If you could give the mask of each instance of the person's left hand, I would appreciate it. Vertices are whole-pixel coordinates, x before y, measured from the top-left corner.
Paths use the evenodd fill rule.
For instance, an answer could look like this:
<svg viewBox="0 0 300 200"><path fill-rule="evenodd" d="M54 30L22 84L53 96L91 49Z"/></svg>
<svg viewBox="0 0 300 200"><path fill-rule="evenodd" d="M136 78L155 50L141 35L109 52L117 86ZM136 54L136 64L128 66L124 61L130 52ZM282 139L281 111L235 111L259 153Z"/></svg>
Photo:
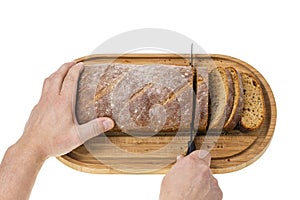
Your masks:
<svg viewBox="0 0 300 200"><path fill-rule="evenodd" d="M18 143L40 153L45 159L51 156L59 156L69 152L91 138L114 127L114 123L112 119L104 117L95 119L85 124L79 125L77 122L75 115L75 108L77 85L79 76L84 67L82 63L69 62L63 65L54 73L45 80L41 97L37 105L35 106L25 127L24 132Z"/></svg>

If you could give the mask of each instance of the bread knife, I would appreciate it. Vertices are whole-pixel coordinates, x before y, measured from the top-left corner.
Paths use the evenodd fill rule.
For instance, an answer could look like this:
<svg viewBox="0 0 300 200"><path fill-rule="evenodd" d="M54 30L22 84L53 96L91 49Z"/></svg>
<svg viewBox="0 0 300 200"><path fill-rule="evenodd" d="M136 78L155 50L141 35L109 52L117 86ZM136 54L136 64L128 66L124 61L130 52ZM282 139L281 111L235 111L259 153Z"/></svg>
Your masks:
<svg viewBox="0 0 300 200"><path fill-rule="evenodd" d="M195 119L196 103L197 85L197 77L196 68L194 67L193 60L193 43L191 44L190 61L190 65L193 71L193 92L192 113L190 127L190 140L188 143L188 149L186 155L188 155L192 152L196 150L196 147L194 139L196 136L197 132L194 126L195 126Z"/></svg>

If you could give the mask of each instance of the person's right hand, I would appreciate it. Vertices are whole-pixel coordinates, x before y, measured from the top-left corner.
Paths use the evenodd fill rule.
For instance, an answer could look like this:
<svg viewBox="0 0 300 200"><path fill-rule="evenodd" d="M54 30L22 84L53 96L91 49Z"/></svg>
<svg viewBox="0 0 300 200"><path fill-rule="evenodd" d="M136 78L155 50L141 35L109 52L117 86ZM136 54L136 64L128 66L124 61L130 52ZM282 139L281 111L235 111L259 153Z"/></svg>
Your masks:
<svg viewBox="0 0 300 200"><path fill-rule="evenodd" d="M213 175L210 169L210 165L211 155L206 151L202 150L200 151L198 150L185 157L179 156L176 163L166 175L162 182L160 194L160 200L221 200L223 196L222 192L220 188L216 179Z"/></svg>

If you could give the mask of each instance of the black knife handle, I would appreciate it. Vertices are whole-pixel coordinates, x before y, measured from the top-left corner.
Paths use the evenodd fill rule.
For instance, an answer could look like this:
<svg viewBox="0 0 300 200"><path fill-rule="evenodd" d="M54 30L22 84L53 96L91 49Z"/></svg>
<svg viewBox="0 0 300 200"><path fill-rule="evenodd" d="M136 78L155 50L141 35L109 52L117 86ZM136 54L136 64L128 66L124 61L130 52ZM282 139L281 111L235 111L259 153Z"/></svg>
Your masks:
<svg viewBox="0 0 300 200"><path fill-rule="evenodd" d="M188 155L194 151L196 150L196 146L194 141L189 141L188 144L188 148L186 156L187 155Z"/></svg>

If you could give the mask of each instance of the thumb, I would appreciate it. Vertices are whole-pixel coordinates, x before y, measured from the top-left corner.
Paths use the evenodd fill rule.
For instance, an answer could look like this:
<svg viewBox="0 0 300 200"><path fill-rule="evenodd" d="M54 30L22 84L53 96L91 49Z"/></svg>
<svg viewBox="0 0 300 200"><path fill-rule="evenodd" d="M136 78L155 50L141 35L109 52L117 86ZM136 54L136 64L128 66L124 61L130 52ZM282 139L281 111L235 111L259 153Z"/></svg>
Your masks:
<svg viewBox="0 0 300 200"><path fill-rule="evenodd" d="M208 166L210 166L211 160L211 155L208 151L204 150L198 150L193 152L189 155L187 156L192 156L196 157L201 160L205 162Z"/></svg>
<svg viewBox="0 0 300 200"><path fill-rule="evenodd" d="M81 125L80 124L78 128L78 132L81 142L83 143L88 140L100 134L113 128L114 126L114 121L111 119L107 117L101 117Z"/></svg>
<svg viewBox="0 0 300 200"><path fill-rule="evenodd" d="M200 150L198 156L199 158L203 160L203 161L207 163L208 166L210 166L211 160L211 156L210 152L209 152L205 150Z"/></svg>

